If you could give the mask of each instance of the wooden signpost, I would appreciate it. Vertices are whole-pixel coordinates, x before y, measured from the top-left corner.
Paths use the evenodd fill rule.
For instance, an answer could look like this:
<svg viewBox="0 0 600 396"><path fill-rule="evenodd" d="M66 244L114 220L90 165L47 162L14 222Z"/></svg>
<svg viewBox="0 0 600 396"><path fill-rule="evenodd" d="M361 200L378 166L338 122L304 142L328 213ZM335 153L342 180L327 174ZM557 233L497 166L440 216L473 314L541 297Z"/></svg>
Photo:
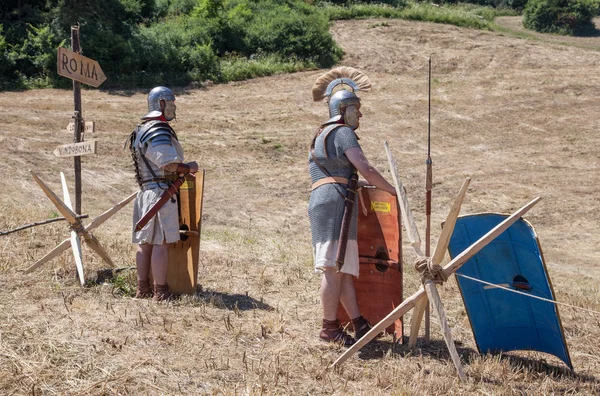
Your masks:
<svg viewBox="0 0 600 396"><path fill-rule="evenodd" d="M82 119L82 124L83 132L87 133L91 133L95 132L95 123L94 121L86 122ZM70 122L66 128L67 132L73 133L75 130L75 126L74 122Z"/></svg>
<svg viewBox="0 0 600 396"><path fill-rule="evenodd" d="M74 104L74 112L72 125L67 126L67 131L73 131L74 135L73 145L65 146L59 146L54 152L58 157L69 156L74 156L75 186L75 214L81 214L81 155L95 153L95 142L91 145L82 145L84 132L94 131L94 123L90 122L89 130L85 125L82 116L81 93L81 82L96 87L100 86L106 79L105 75L97 61L80 55L79 25L71 27L71 31L72 51L62 47L58 47L57 66L57 74L73 80Z"/></svg>
<svg viewBox="0 0 600 396"><path fill-rule="evenodd" d="M93 141L69 144L58 146L53 152L55 156L60 157L78 156L96 153L96 140L91 140Z"/></svg>
<svg viewBox="0 0 600 396"><path fill-rule="evenodd" d="M95 87L99 86L107 79L97 61L85 57L80 54L79 26L71 26L72 51L62 47L58 47L57 66L57 74L73 80L74 104L74 110L73 121L66 127L67 131L74 133L73 143L59 146L52 152L58 157L74 157L75 189L75 207L73 208L64 175L61 171L61 179L63 191L63 200L59 199L53 191L36 175L32 171L32 176L55 206L70 224L70 238L65 240L45 256L29 268L28 272L38 267L47 261L55 257L70 246L72 247L80 283L84 285L85 281L81 253L81 239L105 261L111 266L114 266L112 261L99 242L90 232L93 228L98 226L136 196L133 194L94 220L88 227L84 227L79 218L81 211L81 155L96 154L96 141L83 142L83 132L94 132L94 122L84 123L82 116L81 93L81 82Z"/></svg>

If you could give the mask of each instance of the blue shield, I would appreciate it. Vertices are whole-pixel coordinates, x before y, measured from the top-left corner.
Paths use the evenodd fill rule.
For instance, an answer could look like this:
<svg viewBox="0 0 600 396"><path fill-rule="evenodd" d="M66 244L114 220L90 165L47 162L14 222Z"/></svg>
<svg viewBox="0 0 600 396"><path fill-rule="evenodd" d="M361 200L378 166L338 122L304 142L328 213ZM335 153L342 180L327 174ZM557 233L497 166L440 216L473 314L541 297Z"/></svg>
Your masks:
<svg viewBox="0 0 600 396"><path fill-rule="evenodd" d="M569 368L573 369L566 343L557 307L555 304L514 293L459 276L456 276L478 349L481 353L517 350L532 350L551 354L562 360ZM463 265L457 273L539 297L555 300L554 294L537 236L531 224L521 218ZM448 249L451 257L455 257L489 231L509 216L488 213L462 216L458 218Z"/></svg>

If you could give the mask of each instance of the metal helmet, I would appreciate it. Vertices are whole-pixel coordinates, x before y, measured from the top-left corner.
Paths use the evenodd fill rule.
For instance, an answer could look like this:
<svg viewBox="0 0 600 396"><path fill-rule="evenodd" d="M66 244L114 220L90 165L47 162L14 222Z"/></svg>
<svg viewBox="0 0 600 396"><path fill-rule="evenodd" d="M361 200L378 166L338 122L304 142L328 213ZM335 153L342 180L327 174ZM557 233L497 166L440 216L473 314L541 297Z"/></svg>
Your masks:
<svg viewBox="0 0 600 396"><path fill-rule="evenodd" d="M344 89L342 89L335 93L330 97L328 105L329 107L329 113L330 119L341 114L341 109L346 106L351 105L360 104L360 99L354 92Z"/></svg>
<svg viewBox="0 0 600 396"><path fill-rule="evenodd" d="M175 102L175 96L172 91L168 88L163 86L157 86L150 91L147 98L148 106L148 112L142 119L156 118L162 116L163 112L160 105L160 100L163 100L167 102ZM173 117L169 117L165 116L169 121L176 117L174 115L173 113Z"/></svg>
<svg viewBox="0 0 600 396"><path fill-rule="evenodd" d="M325 94L330 98L328 99L329 115L330 119L323 124L338 123L342 118L342 108L352 105L360 104L360 98L353 92L360 90L360 89L356 83L350 79L346 78L339 78L329 83ZM348 85L351 89L341 89L334 93L333 90L340 85ZM345 118L343 121L355 130L359 125L350 125Z"/></svg>

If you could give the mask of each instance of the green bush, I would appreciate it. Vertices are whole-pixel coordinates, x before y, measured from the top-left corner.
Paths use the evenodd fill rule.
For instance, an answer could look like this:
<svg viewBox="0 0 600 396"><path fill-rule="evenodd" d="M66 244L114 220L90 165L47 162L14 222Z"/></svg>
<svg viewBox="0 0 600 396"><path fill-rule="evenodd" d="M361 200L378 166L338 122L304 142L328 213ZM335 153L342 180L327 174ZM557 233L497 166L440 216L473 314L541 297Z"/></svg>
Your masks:
<svg viewBox="0 0 600 396"><path fill-rule="evenodd" d="M593 16L596 17L600 17L600 0L590 0L590 4L592 9Z"/></svg>
<svg viewBox="0 0 600 396"><path fill-rule="evenodd" d="M218 0L202 0L212 2L212 9L199 8L195 10L196 17L208 17L212 11L213 18L208 20L211 22L212 38L218 53L222 56L233 53L248 57L260 54L274 54L284 58L291 58L315 64L320 67L329 67L340 59L342 53L329 32L329 22L326 14L319 9L302 1L294 0L264 0L260 1L244 0L229 0L221 1L220 6L214 5Z"/></svg>
<svg viewBox="0 0 600 396"><path fill-rule="evenodd" d="M592 20L594 9L592 2L585 0L529 0L523 12L523 25L527 28L538 32L549 33L554 33L566 35L578 35L587 34L595 30L595 28Z"/></svg>
<svg viewBox="0 0 600 396"><path fill-rule="evenodd" d="M317 1L316 4L321 5L326 5L330 4L333 5L350 6L362 3L365 4L382 4L391 6L396 7L402 7L406 5L406 0L346 0L325 0L323 1Z"/></svg>
<svg viewBox="0 0 600 396"><path fill-rule="evenodd" d="M136 57L131 60L131 70L143 71L149 74L163 73L167 71L171 76L180 76L177 80L184 80L187 72L202 70L202 78L213 78L218 68L218 59L212 48L209 34L203 25L196 24L194 20L188 17L180 17L152 25L148 27L143 27L136 33L131 41Z"/></svg>
<svg viewBox="0 0 600 396"><path fill-rule="evenodd" d="M260 55L249 58L241 56L230 55L225 57L221 60L220 76L216 81L235 81L265 76L281 73L290 73L316 67L314 63L300 61L291 59L284 59L276 55Z"/></svg>
<svg viewBox="0 0 600 396"><path fill-rule="evenodd" d="M454 4L457 0L441 0L445 7L435 6L424 0L189 0L2 0L0 11L0 89L44 86L67 87L71 81L56 74L55 60L57 47L63 45L69 47L71 26L79 23L82 54L98 61L108 78L102 87L148 87L154 85L185 85L193 81L213 80L222 82L308 68L333 66L342 57L342 51L329 32L330 20L382 17L447 23L470 28L490 29L490 21L498 15L515 15L513 10L501 6L517 7L527 0L471 0ZM596 14L600 0L585 0L594 5Z"/></svg>
<svg viewBox="0 0 600 396"><path fill-rule="evenodd" d="M330 20L344 20L370 18L403 18L402 8L391 7L386 5L366 4L355 4L343 7L329 5L323 7Z"/></svg>
<svg viewBox="0 0 600 396"><path fill-rule="evenodd" d="M401 8L392 7L384 5L366 4L356 4L345 7L329 5L323 7L331 20L344 19L353 19L379 17L380 18L398 18L410 20L425 21L440 23L452 24L457 26L480 29L490 29L489 21L493 20L493 16L498 16L499 12L489 7L458 5L450 5L441 7L426 3L413 2ZM477 15L481 13L485 15Z"/></svg>

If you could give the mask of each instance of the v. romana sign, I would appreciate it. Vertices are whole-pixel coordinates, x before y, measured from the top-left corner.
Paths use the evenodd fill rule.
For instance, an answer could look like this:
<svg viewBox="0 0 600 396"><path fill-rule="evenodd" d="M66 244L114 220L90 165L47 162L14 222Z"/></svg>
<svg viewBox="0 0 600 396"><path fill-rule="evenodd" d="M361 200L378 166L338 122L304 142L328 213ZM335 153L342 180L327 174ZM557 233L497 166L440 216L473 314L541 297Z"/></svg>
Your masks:
<svg viewBox="0 0 600 396"><path fill-rule="evenodd" d="M60 157L69 157L87 155L96 153L96 139L88 142L83 142L70 144L58 146L53 152L55 156Z"/></svg>
<svg viewBox="0 0 600 396"><path fill-rule="evenodd" d="M57 67L57 71L59 75L96 87L100 86L106 79L106 77L97 61L85 57L74 52L70 51L63 47L58 47Z"/></svg>

